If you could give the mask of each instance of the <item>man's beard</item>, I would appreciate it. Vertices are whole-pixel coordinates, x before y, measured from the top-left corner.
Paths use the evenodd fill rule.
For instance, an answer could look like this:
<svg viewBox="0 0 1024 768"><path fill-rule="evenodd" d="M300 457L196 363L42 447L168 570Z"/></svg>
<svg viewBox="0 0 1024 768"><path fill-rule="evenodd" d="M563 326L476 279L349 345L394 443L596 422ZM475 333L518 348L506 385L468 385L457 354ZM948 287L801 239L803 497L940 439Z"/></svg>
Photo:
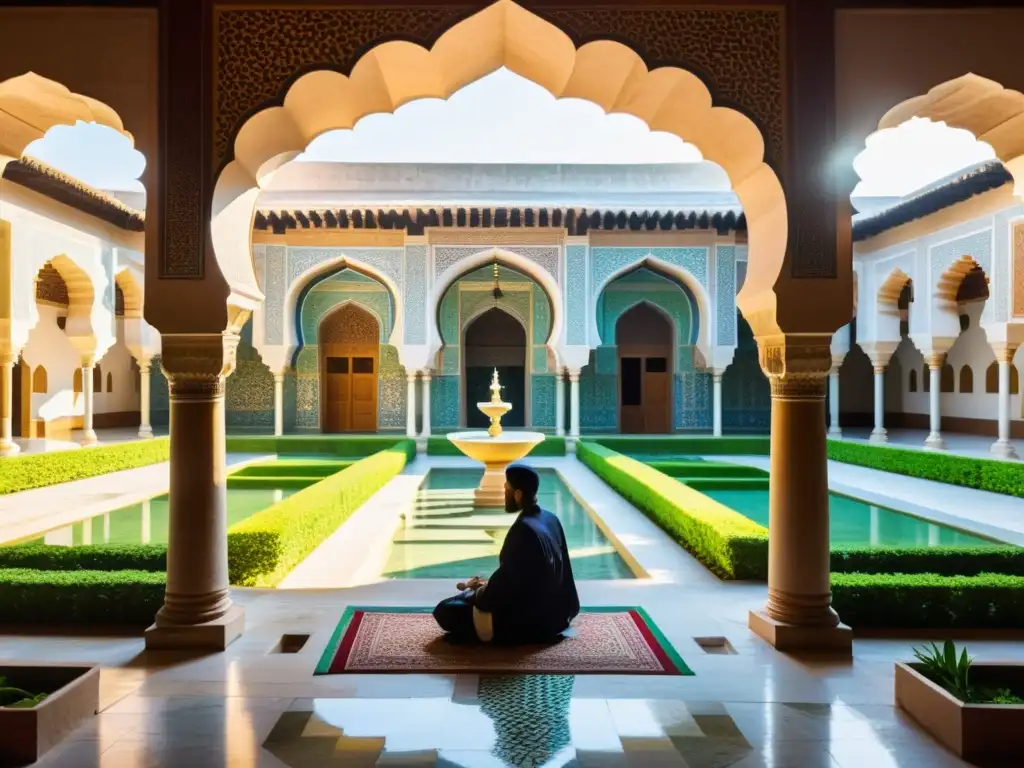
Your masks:
<svg viewBox="0 0 1024 768"><path fill-rule="evenodd" d="M506 497L505 501L504 508L507 513L515 513L520 511L520 508L516 502L514 498Z"/></svg>

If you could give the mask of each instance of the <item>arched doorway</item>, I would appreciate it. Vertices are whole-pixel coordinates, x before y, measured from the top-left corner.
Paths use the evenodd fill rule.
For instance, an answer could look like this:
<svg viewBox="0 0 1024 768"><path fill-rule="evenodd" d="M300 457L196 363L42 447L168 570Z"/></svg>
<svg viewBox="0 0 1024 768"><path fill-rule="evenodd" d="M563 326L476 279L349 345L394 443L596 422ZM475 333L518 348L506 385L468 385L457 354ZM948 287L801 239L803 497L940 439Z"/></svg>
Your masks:
<svg viewBox="0 0 1024 768"><path fill-rule="evenodd" d="M468 428L487 428L490 420L476 407L476 403L491 399L489 389L493 372L497 368L502 388L502 399L512 405L512 409L502 418L502 425L508 427L525 427L527 422L526 408L527 396L526 377L527 349L525 328L514 316L498 308L491 308L472 320L465 330L464 347L464 382L466 422Z"/></svg>
<svg viewBox="0 0 1024 768"><path fill-rule="evenodd" d="M346 304L324 316L319 326L318 338L320 354L321 406L321 421L324 432L377 432L377 421L380 325L370 312L352 304Z"/></svg>
<svg viewBox="0 0 1024 768"><path fill-rule="evenodd" d="M669 320L655 308L645 302L637 305L623 314L616 323L616 337L619 356L619 421L622 433L653 434L664 434L672 431L672 372L673 329Z"/></svg>

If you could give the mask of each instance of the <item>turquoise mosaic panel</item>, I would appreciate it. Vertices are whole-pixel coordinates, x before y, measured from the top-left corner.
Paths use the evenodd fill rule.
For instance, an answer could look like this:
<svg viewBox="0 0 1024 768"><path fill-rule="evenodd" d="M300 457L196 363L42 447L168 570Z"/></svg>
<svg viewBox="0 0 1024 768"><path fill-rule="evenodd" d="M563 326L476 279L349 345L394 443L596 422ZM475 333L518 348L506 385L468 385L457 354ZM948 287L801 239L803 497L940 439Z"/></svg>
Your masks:
<svg viewBox="0 0 1024 768"><path fill-rule="evenodd" d="M768 431L770 427L771 409L770 384L760 367L757 346L751 329L741 315L737 312L738 344L732 364L727 368L723 377L722 388L723 429L733 431Z"/></svg>
<svg viewBox="0 0 1024 768"><path fill-rule="evenodd" d="M736 286L736 246L716 246L716 297L717 305L716 312L717 346L732 346L736 344L736 306L735 302Z"/></svg>
<svg viewBox="0 0 1024 768"><path fill-rule="evenodd" d="M162 369L160 356L156 356L152 359L150 381L150 421L152 426L166 428L169 424L169 390L168 383Z"/></svg>
<svg viewBox="0 0 1024 768"><path fill-rule="evenodd" d="M712 393L713 380L711 373L695 372L689 372L674 375L674 427L678 430L706 430L712 427L713 414Z"/></svg>
<svg viewBox="0 0 1024 768"><path fill-rule="evenodd" d="M532 359L531 360L531 369L533 373L539 374L548 372L548 348L545 346L534 346L531 350Z"/></svg>
<svg viewBox="0 0 1024 768"><path fill-rule="evenodd" d="M566 247L566 282L565 297L567 332L567 342L571 345L587 344L587 320L588 316L586 274L587 270L587 245L571 245Z"/></svg>
<svg viewBox="0 0 1024 768"><path fill-rule="evenodd" d="M555 413L555 375L532 375L531 380L531 415L532 427L554 429L556 420Z"/></svg>
<svg viewBox="0 0 1024 768"><path fill-rule="evenodd" d="M618 351L616 346L612 345L601 345L592 354L591 358L592 364L596 365L596 375L606 375L617 376L619 370Z"/></svg>
<svg viewBox="0 0 1024 768"><path fill-rule="evenodd" d="M644 263L650 256L686 271L706 289L708 285L708 265L709 249L705 247L682 247L660 248L626 247L591 247L590 253L592 291L600 291L606 280L616 272Z"/></svg>
<svg viewBox="0 0 1024 768"><path fill-rule="evenodd" d="M397 348L391 345L381 345L379 355L378 431L404 430L406 425L407 389L406 369L400 364Z"/></svg>
<svg viewBox="0 0 1024 768"><path fill-rule="evenodd" d="M461 377L443 375L431 377L431 423L432 431L456 430L459 426L460 404L460 397L459 393Z"/></svg>
<svg viewBox="0 0 1024 768"><path fill-rule="evenodd" d="M610 374L597 373L601 366L595 366L597 355L592 353L589 365L583 369L580 380L580 430L593 433L618 431L618 378L616 373ZM616 352L613 346L610 351Z"/></svg>
<svg viewBox="0 0 1024 768"><path fill-rule="evenodd" d="M382 284L359 273L346 269L318 283L305 296L299 309L301 336L301 341L313 344L317 338L320 323L327 313L345 303L355 303L368 311L377 318L380 331L380 343L387 343L394 324L393 303L390 294Z"/></svg>
<svg viewBox="0 0 1024 768"><path fill-rule="evenodd" d="M531 287L533 314L532 312L532 343L536 345L542 345L546 344L551 333L551 325L552 321L550 304L546 294L540 286L534 283Z"/></svg>
<svg viewBox="0 0 1024 768"><path fill-rule="evenodd" d="M263 429L273 429L274 421L274 386L273 375L251 343L251 319L243 328L236 354L236 368L226 380L225 393L226 427L230 428Z"/></svg>
<svg viewBox="0 0 1024 768"><path fill-rule="evenodd" d="M423 245L405 246L404 265L405 274L403 299L405 315L404 330L405 343L418 345L426 343L426 309L427 275L427 247Z"/></svg>
<svg viewBox="0 0 1024 768"><path fill-rule="evenodd" d="M295 423L297 429L318 429L320 425L319 402L319 370L318 349L315 345L305 347L299 350L295 360L296 380L296 390Z"/></svg>

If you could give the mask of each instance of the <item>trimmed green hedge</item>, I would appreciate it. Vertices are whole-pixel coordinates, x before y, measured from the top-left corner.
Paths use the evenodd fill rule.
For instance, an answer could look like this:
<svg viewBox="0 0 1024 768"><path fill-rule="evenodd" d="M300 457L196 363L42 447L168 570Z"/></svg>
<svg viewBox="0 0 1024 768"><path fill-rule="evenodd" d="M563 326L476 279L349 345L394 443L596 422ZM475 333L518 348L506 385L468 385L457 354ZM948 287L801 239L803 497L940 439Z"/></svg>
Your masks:
<svg viewBox="0 0 1024 768"><path fill-rule="evenodd" d="M529 455L534 457L543 456L564 456L566 452L565 438L560 436L547 435L544 441L535 446ZM427 456L459 456L463 455L445 435L431 435L427 441Z"/></svg>
<svg viewBox="0 0 1024 768"><path fill-rule="evenodd" d="M766 456L770 454L770 437L766 435L754 435L715 437L703 435L672 435L670 436L615 436L588 438L587 442L598 444L624 454L660 455L671 456L704 455L761 455Z"/></svg>
<svg viewBox="0 0 1024 768"><path fill-rule="evenodd" d="M768 538L766 529L727 507L651 467L597 443L588 440L577 443L576 456L616 491L642 511L682 546L722 579L767 579Z"/></svg>
<svg viewBox="0 0 1024 768"><path fill-rule="evenodd" d="M133 570L103 571L79 570L68 572L25 569L2 569L0 573L0 614L5 624L27 623L54 624L91 624L149 626L163 603L167 574Z"/></svg>
<svg viewBox="0 0 1024 768"><path fill-rule="evenodd" d="M1024 498L1024 465L1014 462L1006 462L990 459L967 457L935 452L836 440L829 440L827 444L828 457L833 460L898 474Z"/></svg>
<svg viewBox="0 0 1024 768"><path fill-rule="evenodd" d="M1024 576L1024 548L994 545L990 548L954 547L911 548L845 548L831 550L830 566L832 574L841 573L883 574L888 573L915 574L933 574L945 576L973 576L985 573Z"/></svg>
<svg viewBox="0 0 1024 768"><path fill-rule="evenodd" d="M851 574L834 574L832 581L833 606L845 623L854 628L969 628L973 629L1024 628L1024 577L989 573L972 576L942 576L934 574Z"/></svg>
<svg viewBox="0 0 1024 768"><path fill-rule="evenodd" d="M322 454L350 458L364 458L380 451L395 447L407 439L403 436L360 435L350 436L294 435L276 436L270 435L234 436L229 435L226 440L228 453L268 453L283 456L294 454Z"/></svg>
<svg viewBox="0 0 1024 768"><path fill-rule="evenodd" d="M408 461L415 457L416 447L412 440L404 440L393 447L380 451L238 523L228 531L229 577L232 585L273 587L344 522L381 487L402 471Z"/></svg>
<svg viewBox="0 0 1024 768"><path fill-rule="evenodd" d="M157 438L150 440L140 440L122 444L8 457L0 461L0 495L13 493L150 465L169 461L170 451L169 438Z"/></svg>
<svg viewBox="0 0 1024 768"><path fill-rule="evenodd" d="M111 571L132 570L156 572L166 572L167 545L90 545L75 547L39 544L26 545L0 547L0 569L30 569L73 572L78 571Z"/></svg>

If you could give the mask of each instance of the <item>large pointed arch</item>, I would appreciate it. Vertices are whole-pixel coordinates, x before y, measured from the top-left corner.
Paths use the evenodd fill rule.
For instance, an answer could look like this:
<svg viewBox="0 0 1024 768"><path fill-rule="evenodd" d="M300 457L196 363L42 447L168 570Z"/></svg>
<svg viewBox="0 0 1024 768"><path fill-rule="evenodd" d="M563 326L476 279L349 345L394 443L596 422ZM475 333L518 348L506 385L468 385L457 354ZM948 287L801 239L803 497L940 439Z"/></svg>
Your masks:
<svg viewBox="0 0 1024 768"><path fill-rule="evenodd" d="M353 127L364 115L392 111L410 101L426 98L444 98L503 66L543 87L556 97L588 100L606 111L634 115L654 130L672 133L697 146L705 158L724 168L745 211L749 234L749 272L743 295L749 306L775 306L771 290L783 269L787 237L787 214L784 193L775 172L764 162L765 142L758 127L740 111L713 105L709 89L697 75L674 66L650 70L637 53L619 42L600 39L577 48L570 37L558 27L509 0L499 1L454 25L429 49L404 41L389 41L371 49L355 64L348 76L332 70L311 71L295 80L279 102L253 114L235 135L232 160L219 172L214 192L211 227L215 258L232 292L242 295L260 296L251 256L251 224L259 191L280 168L323 132Z"/></svg>
<svg viewBox="0 0 1024 768"><path fill-rule="evenodd" d="M679 285L682 290L689 292L695 301L698 317L696 318L697 330L696 346L704 360L711 360L711 329L712 317L710 296L702 284L685 268L660 259L651 253L638 261L624 266L610 273L600 284L593 286L593 300L597 301L603 291L617 279L636 270L645 268ZM598 345L606 342L600 338L600 333L596 326L596 313L591 312L591 322L595 324L592 330Z"/></svg>
<svg viewBox="0 0 1024 768"><path fill-rule="evenodd" d="M378 269L343 252L336 256L323 261L309 268L296 277L287 288L283 309L284 339L286 346L293 350L297 350L302 342L298 332L298 313L301 308L301 301L305 294L319 282L343 271L349 269L379 283L388 291L394 310L394 321L384 343L396 346L401 345L404 310L402 293L394 281ZM380 317L382 332L386 325Z"/></svg>
<svg viewBox="0 0 1024 768"><path fill-rule="evenodd" d="M464 276L480 268L496 262L536 282L546 294L551 310L551 326L546 345L554 352L564 324L564 309L561 292L553 275L537 263L515 252L491 247L460 259L441 273L434 282L429 300L431 333L430 342L432 355L439 351L444 342L442 335L439 317L442 301L449 290Z"/></svg>

